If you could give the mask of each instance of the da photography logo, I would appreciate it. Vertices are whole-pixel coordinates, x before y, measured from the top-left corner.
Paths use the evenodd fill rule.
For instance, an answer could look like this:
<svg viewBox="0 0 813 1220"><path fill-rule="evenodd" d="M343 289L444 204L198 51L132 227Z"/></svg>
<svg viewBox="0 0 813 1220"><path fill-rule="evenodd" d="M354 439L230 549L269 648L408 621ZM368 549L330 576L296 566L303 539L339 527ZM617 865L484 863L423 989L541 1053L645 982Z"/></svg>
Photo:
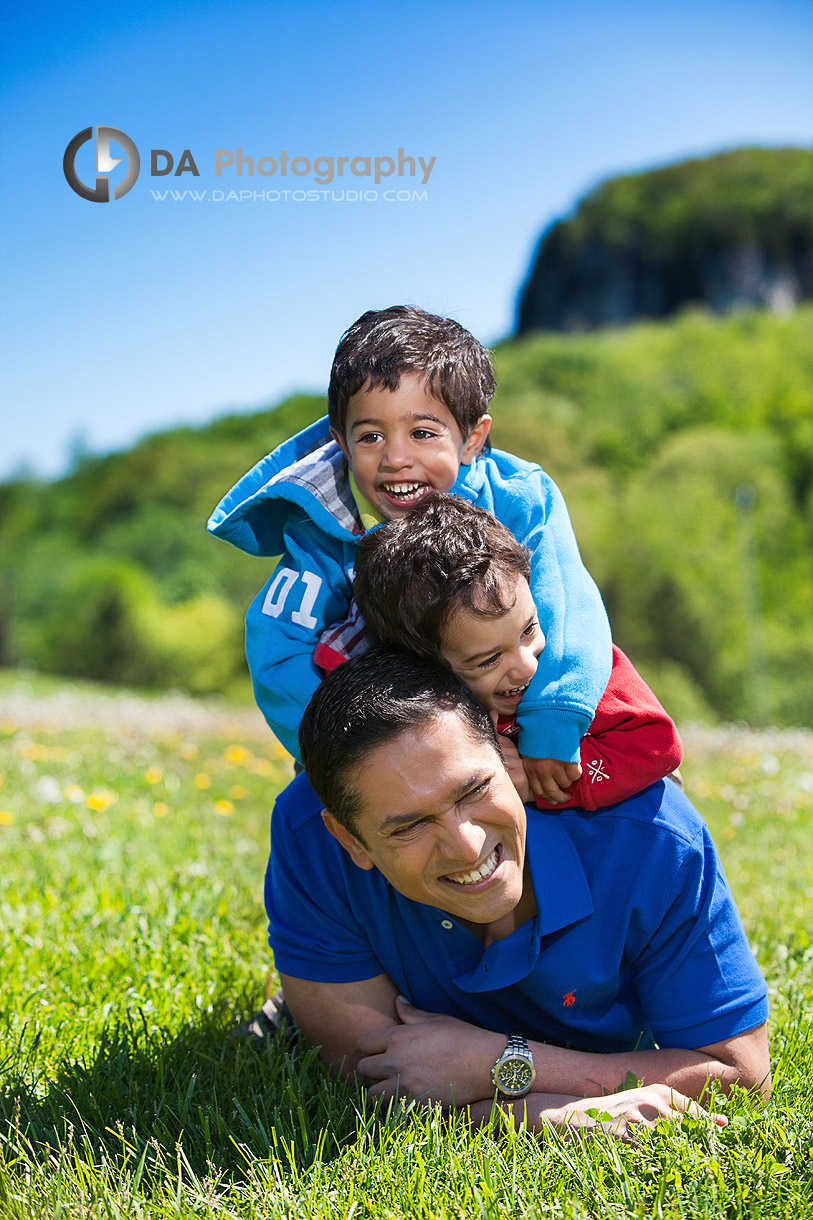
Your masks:
<svg viewBox="0 0 813 1220"><path fill-rule="evenodd" d="M96 126L96 170L95 187L89 187L78 178L75 163L79 149L93 138L93 128L89 127L75 135L66 148L63 159L63 169L66 180L74 192L90 202L110 202L110 174L125 158L111 156L110 145L112 139L125 152L127 161L127 173L114 189L113 199L118 200L128 193L137 180L140 170L140 157L134 142L121 130L108 126Z"/></svg>

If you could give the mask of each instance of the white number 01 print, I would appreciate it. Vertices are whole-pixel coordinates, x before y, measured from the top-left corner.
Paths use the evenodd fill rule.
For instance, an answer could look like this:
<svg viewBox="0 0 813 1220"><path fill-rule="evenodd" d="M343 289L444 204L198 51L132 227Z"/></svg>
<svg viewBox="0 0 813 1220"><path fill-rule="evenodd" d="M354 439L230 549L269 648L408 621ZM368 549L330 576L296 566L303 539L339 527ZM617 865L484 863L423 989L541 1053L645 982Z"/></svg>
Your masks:
<svg viewBox="0 0 813 1220"><path fill-rule="evenodd" d="M292 588L301 580L305 586L297 608L291 612L291 621L306 628L314 628L318 620L311 614L322 583L322 578L309 571L298 573L292 569L285 567L278 570L270 585L262 606L262 613L276 619L281 615Z"/></svg>

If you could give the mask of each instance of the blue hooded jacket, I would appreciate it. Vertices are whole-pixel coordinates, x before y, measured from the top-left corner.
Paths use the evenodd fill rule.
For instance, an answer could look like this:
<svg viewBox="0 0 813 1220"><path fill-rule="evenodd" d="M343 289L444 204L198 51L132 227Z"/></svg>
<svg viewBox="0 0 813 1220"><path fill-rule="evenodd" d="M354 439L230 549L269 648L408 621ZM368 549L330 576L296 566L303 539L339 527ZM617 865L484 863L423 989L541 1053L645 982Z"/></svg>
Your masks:
<svg viewBox="0 0 813 1220"><path fill-rule="evenodd" d="M210 532L252 555L282 557L248 610L246 621L246 653L257 702L273 732L294 757L299 758L298 731L302 715L322 676L313 661L313 651L324 629L346 618L352 597L353 570L358 543L357 508L350 488L346 459L331 436L326 416L285 442L242 477L215 509L207 525ZM563 497L540 466L493 449L461 468L451 492L494 514L531 552L531 589L546 643L535 675L517 708L521 752L529 757L579 761L579 742L591 723L611 670L611 633L600 594L582 562Z"/></svg>

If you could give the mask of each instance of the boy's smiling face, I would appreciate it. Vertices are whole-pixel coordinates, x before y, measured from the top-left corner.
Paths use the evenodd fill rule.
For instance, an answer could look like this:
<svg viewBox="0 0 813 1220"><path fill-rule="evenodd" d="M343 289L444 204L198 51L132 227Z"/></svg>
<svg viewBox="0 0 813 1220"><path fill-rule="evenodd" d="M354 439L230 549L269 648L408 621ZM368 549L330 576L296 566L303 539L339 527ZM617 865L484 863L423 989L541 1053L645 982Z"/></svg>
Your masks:
<svg viewBox="0 0 813 1220"><path fill-rule="evenodd" d="M456 481L460 464L469 464L482 448L490 427L490 416L484 415L467 438L463 436L450 410L429 391L419 373L405 373L394 392L382 387L360 390L348 403L344 436L332 428L331 433L344 452L359 491L385 519L390 520L403 515L432 490L448 492Z"/></svg>
<svg viewBox="0 0 813 1220"><path fill-rule="evenodd" d="M448 619L441 633L441 653L451 668L466 684L481 704L489 711L504 717L515 715L520 699L537 668L538 658L545 646L545 638L539 626L536 609L527 580L518 574L513 585L506 584L505 601L511 608L501 617L484 616L462 607Z"/></svg>

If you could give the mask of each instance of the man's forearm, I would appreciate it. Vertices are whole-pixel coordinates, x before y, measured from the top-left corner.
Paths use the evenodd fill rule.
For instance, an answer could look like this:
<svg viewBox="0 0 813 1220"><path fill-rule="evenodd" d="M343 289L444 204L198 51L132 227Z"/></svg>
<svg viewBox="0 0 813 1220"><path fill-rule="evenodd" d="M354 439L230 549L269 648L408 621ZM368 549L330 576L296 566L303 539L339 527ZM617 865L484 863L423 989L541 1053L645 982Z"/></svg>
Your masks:
<svg viewBox="0 0 813 1220"><path fill-rule="evenodd" d="M634 1051L608 1054L565 1049L538 1042L530 1042L536 1073L533 1093L584 1097L609 1096L625 1086L630 1073L647 1085L662 1086L692 1098L700 1098L708 1081L717 1081L725 1093L736 1083L767 1095L770 1087L770 1068L765 1025L739 1035L696 1049L673 1049ZM360 1048L365 1057L359 1061L360 1075L372 1083L373 1093L392 1095L398 1091L461 1107L493 1096L492 1067L505 1048L505 1036L453 1018L416 1009L399 998L394 1002L399 1023L363 1035Z"/></svg>
<svg viewBox="0 0 813 1220"><path fill-rule="evenodd" d="M540 1131L551 1125L558 1127L566 1125L575 1105L581 1114L584 1098L595 1102L596 1097L607 1097L626 1087L631 1073L643 1086L659 1085L691 1099L699 1100L710 1083L716 1080L724 1093L736 1083L768 1096L770 1091L770 1072L723 1061L710 1054L696 1050L668 1049L611 1054L582 1052L530 1041L536 1072L536 1079L531 1093L519 1101L500 1103L500 1109L511 1112L517 1125L525 1121L530 1129ZM472 1102L469 1108L472 1120L477 1126L490 1121L494 1104L493 1092L489 1093L490 1071L484 1071L482 1083L469 1085L485 1094L482 1100ZM321 1049L321 1057L345 1079L354 1079L358 1055L344 1057L341 1063ZM454 1105L455 1087L451 1084L451 1098ZM361 1083L368 1083L362 1076Z"/></svg>
<svg viewBox="0 0 813 1220"><path fill-rule="evenodd" d="M700 1050L664 1049L607 1054L576 1051L538 1043L531 1043L536 1071L534 1090L543 1093L558 1092L588 1096L613 1093L625 1085L630 1073L643 1084L662 1084L693 1098L699 1098L710 1081L717 1081L724 1093L737 1084L768 1094L770 1087L770 1073L766 1054L759 1053L759 1031L751 1031L741 1039L730 1039L720 1058L720 1044Z"/></svg>
<svg viewBox="0 0 813 1220"><path fill-rule="evenodd" d="M770 1073L766 1045L764 1056L761 1052L761 1028L741 1037L702 1050L668 1049L607 1053L593 1053L567 1049L531 1041L536 1076L531 1096L561 1095L581 1098L611 1095L626 1087L631 1074L643 1085L662 1085L690 1098L699 1099L710 1082L717 1081L722 1092L728 1092L734 1083L768 1095L770 1088ZM470 1092L486 1098L489 1094L491 1054L481 1057L482 1064L477 1071L477 1078L467 1082ZM487 1035L493 1042L500 1035Z"/></svg>

